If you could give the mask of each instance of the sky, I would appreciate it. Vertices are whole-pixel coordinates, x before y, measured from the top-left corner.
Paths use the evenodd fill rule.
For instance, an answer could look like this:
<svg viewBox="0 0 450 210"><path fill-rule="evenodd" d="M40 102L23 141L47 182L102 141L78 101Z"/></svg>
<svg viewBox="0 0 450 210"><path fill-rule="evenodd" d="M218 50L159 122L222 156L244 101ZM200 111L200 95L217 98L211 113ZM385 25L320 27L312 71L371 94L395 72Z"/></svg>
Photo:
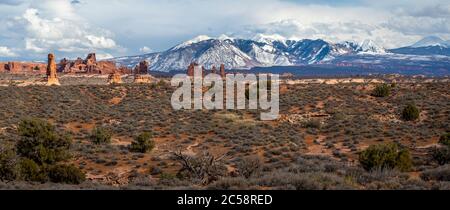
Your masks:
<svg viewBox="0 0 450 210"><path fill-rule="evenodd" d="M59 57L75 58L84 57L90 52L96 52L99 58L106 58L163 51L199 35L218 37L223 34L233 37L251 39L261 34L273 36L281 36L287 39L322 39L333 42L350 41L361 42L369 38L387 49L411 45L426 36L435 35L446 40L450 40L450 0L332 0L0 0L0 60L44 60L49 52L54 52Z"/></svg>

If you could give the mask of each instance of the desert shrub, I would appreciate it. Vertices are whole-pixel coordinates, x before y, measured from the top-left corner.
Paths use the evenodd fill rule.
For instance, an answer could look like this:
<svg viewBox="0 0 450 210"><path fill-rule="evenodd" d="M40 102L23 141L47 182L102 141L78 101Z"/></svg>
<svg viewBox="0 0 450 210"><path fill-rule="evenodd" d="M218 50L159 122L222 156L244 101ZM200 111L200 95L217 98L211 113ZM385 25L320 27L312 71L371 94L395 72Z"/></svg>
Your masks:
<svg viewBox="0 0 450 210"><path fill-rule="evenodd" d="M302 126L306 128L315 128L320 129L322 125L322 122L320 120L312 119L310 120L305 121L307 122L302 123Z"/></svg>
<svg viewBox="0 0 450 210"><path fill-rule="evenodd" d="M95 144L107 144L111 142L112 135L110 131L102 127L95 127L91 133L90 137L91 141Z"/></svg>
<svg viewBox="0 0 450 210"><path fill-rule="evenodd" d="M0 151L0 181L11 181L16 179L17 175L16 160L16 156L14 151L12 150L2 150L4 151Z"/></svg>
<svg viewBox="0 0 450 210"><path fill-rule="evenodd" d="M443 145L445 145L449 147L450 147L450 132L448 133L446 133L440 137L439 143Z"/></svg>
<svg viewBox="0 0 450 210"><path fill-rule="evenodd" d="M426 181L432 180L441 181L450 181L450 165L446 165L438 168L425 171L421 174L421 178Z"/></svg>
<svg viewBox="0 0 450 210"><path fill-rule="evenodd" d="M380 84L382 85L379 85L373 90L372 95L376 97L386 97L390 95L391 91L391 87L389 85L385 84Z"/></svg>
<svg viewBox="0 0 450 210"><path fill-rule="evenodd" d="M54 126L47 122L39 119L25 119L19 123L18 131L21 137L16 146L17 151L18 155L23 157L28 158L34 161L38 164L52 164L56 162L68 159L70 157L68 150L71 144L72 139L67 135L60 135L56 133Z"/></svg>
<svg viewBox="0 0 450 210"><path fill-rule="evenodd" d="M153 140L152 139L152 134L148 132L145 132L136 137L130 146L130 151L134 152L145 153L152 150L154 148L155 144Z"/></svg>
<svg viewBox="0 0 450 210"><path fill-rule="evenodd" d="M40 166L34 161L30 159L26 158L24 158L20 160L19 165L19 171L20 177L22 180L34 182L46 182L47 180L47 176L44 167Z"/></svg>
<svg viewBox="0 0 450 210"><path fill-rule="evenodd" d="M54 165L56 166L51 166L48 170L48 176L51 182L57 183L76 184L80 184L85 181L86 177L84 173L78 168L72 165Z"/></svg>
<svg viewBox="0 0 450 210"><path fill-rule="evenodd" d="M390 144L385 144L373 145L364 151L360 153L359 157L359 161L364 169L370 171L376 169L397 169L401 171L407 171L411 169L412 165L412 161L411 156L408 150L404 149L399 149L397 144L392 143Z"/></svg>
<svg viewBox="0 0 450 210"><path fill-rule="evenodd" d="M238 173L242 176L246 178L248 178L257 173L261 170L262 167L261 162L258 158L244 158L239 162L237 163L237 167Z"/></svg>
<svg viewBox="0 0 450 210"><path fill-rule="evenodd" d="M403 109L402 114L402 119L406 121L414 121L418 119L419 119L420 114L420 110L413 104L409 104Z"/></svg>
<svg viewBox="0 0 450 210"><path fill-rule="evenodd" d="M436 147L432 152L432 158L440 165L444 165L450 162L450 147L445 146L443 147Z"/></svg>
<svg viewBox="0 0 450 210"><path fill-rule="evenodd" d="M208 153L204 153L200 155L195 156L191 156L185 155L180 152L174 154L176 159L181 163L182 167L176 176L181 177L187 177L199 181L203 184L208 184L217 180L225 175L227 171L226 167L221 160L223 158L217 158Z"/></svg>

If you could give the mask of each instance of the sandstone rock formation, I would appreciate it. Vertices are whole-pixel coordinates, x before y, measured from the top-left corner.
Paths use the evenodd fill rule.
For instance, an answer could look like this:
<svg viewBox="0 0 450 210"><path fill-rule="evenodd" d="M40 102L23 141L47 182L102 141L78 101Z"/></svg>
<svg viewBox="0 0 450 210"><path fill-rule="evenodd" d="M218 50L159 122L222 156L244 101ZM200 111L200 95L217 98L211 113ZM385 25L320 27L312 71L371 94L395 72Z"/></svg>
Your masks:
<svg viewBox="0 0 450 210"><path fill-rule="evenodd" d="M121 74L117 72L109 74L108 81L109 84L120 84L124 83L122 81Z"/></svg>
<svg viewBox="0 0 450 210"><path fill-rule="evenodd" d="M200 65L194 62L195 63L192 63L188 66L187 73L188 76L193 77L194 75L194 71L196 66L200 66ZM202 75L203 77L207 74L205 74L206 70L202 65Z"/></svg>
<svg viewBox="0 0 450 210"><path fill-rule="evenodd" d="M143 61L141 61L135 68L134 72L135 76L137 73L137 75L148 74L149 66L149 62L145 60Z"/></svg>
<svg viewBox="0 0 450 210"><path fill-rule="evenodd" d="M222 78L225 78L226 77L225 66L224 64L221 64L220 69L220 74Z"/></svg>
<svg viewBox="0 0 450 210"><path fill-rule="evenodd" d="M151 76L148 74L149 68L149 62L145 60L143 61L142 61L135 67L134 72L134 83L150 83L152 80Z"/></svg>
<svg viewBox="0 0 450 210"><path fill-rule="evenodd" d="M59 81L57 77L57 69L56 65L55 58L54 54L48 54L48 58L47 71L46 76L47 74L47 85L51 86L52 85L60 85Z"/></svg>
<svg viewBox="0 0 450 210"><path fill-rule="evenodd" d="M82 73L89 74L111 74L117 72L124 74L128 74L132 72L128 68L122 67L117 67L115 61L97 61L95 53L91 53L83 60L82 58L78 58L74 61L70 61L66 59L62 59L58 65L58 71L61 72L71 74L78 74Z"/></svg>
<svg viewBox="0 0 450 210"><path fill-rule="evenodd" d="M12 61L14 62L0 62L0 72L10 73L13 74L45 74L46 72L46 65L45 63L25 62L16 62Z"/></svg>
<svg viewBox="0 0 450 210"><path fill-rule="evenodd" d="M223 63L220 67L220 72L217 72L217 70L215 66L214 65L210 71L210 72L216 74L216 73L220 73L221 77L224 78L225 78L226 74L225 71L225 67ZM194 75L194 71L196 66L198 66L200 65L194 62L189 65L187 69L187 75L191 77L195 76ZM207 70L202 66L202 72L203 78L206 74Z"/></svg>
<svg viewBox="0 0 450 210"><path fill-rule="evenodd" d="M134 83L143 84L151 83L152 81L152 76L148 75L135 75L134 79Z"/></svg>
<svg viewBox="0 0 450 210"><path fill-rule="evenodd" d="M194 75L194 71L196 65L197 66L199 65L196 63L191 63L188 67L187 71L187 75L191 77L195 76Z"/></svg>

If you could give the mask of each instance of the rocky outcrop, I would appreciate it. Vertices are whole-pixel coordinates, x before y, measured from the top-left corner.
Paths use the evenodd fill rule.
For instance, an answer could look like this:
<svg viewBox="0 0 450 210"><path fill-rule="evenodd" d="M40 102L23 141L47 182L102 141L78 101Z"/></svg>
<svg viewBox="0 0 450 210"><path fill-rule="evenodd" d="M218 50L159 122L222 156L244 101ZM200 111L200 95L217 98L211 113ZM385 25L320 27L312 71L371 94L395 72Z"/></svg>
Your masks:
<svg viewBox="0 0 450 210"><path fill-rule="evenodd" d="M148 61L144 60L145 61L141 61L135 68L134 73L136 75L141 75L148 74L149 69L149 65L150 65Z"/></svg>
<svg viewBox="0 0 450 210"><path fill-rule="evenodd" d="M148 74L149 68L149 62L145 60L143 60L135 67L134 72L134 83L144 84L147 83L151 83L152 79L151 79L152 77Z"/></svg>
<svg viewBox="0 0 450 210"><path fill-rule="evenodd" d="M132 71L124 67L117 67L115 61L97 61L95 53L90 53L85 59L77 58L76 60L70 61L66 59L62 59L58 65L58 71L61 72L71 74L110 74L118 72L124 74L128 74Z"/></svg>
<svg viewBox="0 0 450 210"><path fill-rule="evenodd" d="M151 75L142 75L136 74L138 75L135 75L134 79L134 83L141 84L147 84L152 82L153 78Z"/></svg>
<svg viewBox="0 0 450 210"><path fill-rule="evenodd" d="M46 64L42 63L26 62L17 62L11 61L13 62L0 62L0 72L10 73L13 74L45 74L46 70Z"/></svg>
<svg viewBox="0 0 450 210"><path fill-rule="evenodd" d="M108 81L109 84L122 84L123 82L121 76L121 74L117 72L109 74Z"/></svg>
<svg viewBox="0 0 450 210"><path fill-rule="evenodd" d="M208 72L215 74L220 73L221 77L224 78L225 78L226 75L225 70L225 66L223 63L220 67L220 72L217 72L217 70L215 66L213 66L211 70ZM200 65L196 63L192 63L188 66L187 71L187 75L191 77L195 76L194 75L194 71L196 66L198 66ZM206 74L207 70L202 66L202 72L203 78Z"/></svg>
<svg viewBox="0 0 450 210"><path fill-rule="evenodd" d="M60 85L59 81L57 77L57 68L55 60L55 58L54 54L49 54L48 56L47 73L46 71L47 79L47 85L51 86L54 85Z"/></svg>

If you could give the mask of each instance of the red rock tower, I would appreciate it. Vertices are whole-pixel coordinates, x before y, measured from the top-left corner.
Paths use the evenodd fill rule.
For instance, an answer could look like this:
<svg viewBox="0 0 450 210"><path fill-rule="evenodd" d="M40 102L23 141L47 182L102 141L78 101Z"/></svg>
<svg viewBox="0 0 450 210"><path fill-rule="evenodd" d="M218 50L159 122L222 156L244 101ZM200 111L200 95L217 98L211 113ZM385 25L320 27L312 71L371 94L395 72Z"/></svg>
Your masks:
<svg viewBox="0 0 450 210"><path fill-rule="evenodd" d="M197 66L199 65L195 63L191 63L188 67L187 71L187 75L191 77L195 76L194 75L194 71L196 65Z"/></svg>
<svg viewBox="0 0 450 210"><path fill-rule="evenodd" d="M220 69L220 74L222 78L225 78L226 77L225 66L224 64L221 64Z"/></svg>
<svg viewBox="0 0 450 210"><path fill-rule="evenodd" d="M134 83L142 83L140 84L146 83L150 83L151 81L151 76L148 74L149 66L150 65L148 61L144 60L143 60L135 67L134 72Z"/></svg>
<svg viewBox="0 0 450 210"><path fill-rule="evenodd" d="M47 73L46 72L47 78L47 85L51 86L54 85L60 85L59 81L57 77L57 69L56 65L55 58L54 54L48 54L48 58Z"/></svg>
<svg viewBox="0 0 450 210"><path fill-rule="evenodd" d="M141 61L135 70L135 72L133 73L138 74L148 74L149 66L149 62L145 60L143 61Z"/></svg>

